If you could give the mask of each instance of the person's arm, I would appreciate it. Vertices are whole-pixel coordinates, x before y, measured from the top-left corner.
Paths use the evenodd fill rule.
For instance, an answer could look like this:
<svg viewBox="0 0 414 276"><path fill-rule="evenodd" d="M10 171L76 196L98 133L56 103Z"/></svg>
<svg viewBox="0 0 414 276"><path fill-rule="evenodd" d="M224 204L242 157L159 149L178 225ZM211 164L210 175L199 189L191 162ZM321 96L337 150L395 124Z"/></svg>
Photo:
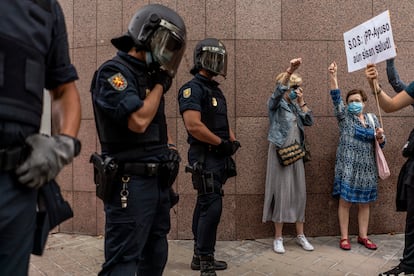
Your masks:
<svg viewBox="0 0 414 276"><path fill-rule="evenodd" d="M380 107L387 113L394 112L399 110L411 104L414 104L414 98L408 94L406 90L402 91L393 97L391 97L386 93L382 89L379 85L378 80L378 72L376 68L375 64L368 64L365 70L365 74L374 95L377 94ZM411 84L406 88L408 89L412 86Z"/></svg>
<svg viewBox="0 0 414 276"><path fill-rule="evenodd" d="M80 98L78 90L74 82L70 82L65 84L60 85L50 91L52 103L52 119L58 127L59 134L64 134L72 137L76 137L78 133L80 127L81 115L81 111Z"/></svg>
<svg viewBox="0 0 414 276"><path fill-rule="evenodd" d="M168 148L173 149L177 150L175 149L177 149L176 143L175 145L174 141L171 136L168 130L167 133L167 140Z"/></svg>
<svg viewBox="0 0 414 276"><path fill-rule="evenodd" d="M128 119L128 128L132 131L139 133L143 133L147 128L150 124L155 116L159 106L163 93L163 89L162 85L157 84L151 91L147 96L143 102L143 105L137 110L130 115Z"/></svg>
<svg viewBox="0 0 414 276"><path fill-rule="evenodd" d="M300 58L295 58L290 61L290 66L287 68L285 73L280 82L281 84L285 86L287 85L291 75L298 69L302 62L302 59Z"/></svg>
<svg viewBox="0 0 414 276"><path fill-rule="evenodd" d="M399 75L396 69L394 62L394 58L390 59L389 58L386 62L386 71L389 84L393 87L394 91L398 93L406 89L407 85L401 80Z"/></svg>
<svg viewBox="0 0 414 276"><path fill-rule="evenodd" d="M222 139L209 130L205 124L201 120L201 112L194 110L186 110L183 114L183 118L185 126L187 130L193 137L202 142L207 143L213 145L219 145L222 141Z"/></svg>
<svg viewBox="0 0 414 276"><path fill-rule="evenodd" d="M345 105L343 102L338 84L337 75L337 65L335 61L334 61L329 65L328 70L330 77L330 93L334 107L334 109L335 115L339 123L340 122L345 118Z"/></svg>
<svg viewBox="0 0 414 276"><path fill-rule="evenodd" d="M337 65L335 61L333 61L328 68L329 73L330 77L330 88L331 90L335 90L338 89L339 85L338 87L337 72Z"/></svg>
<svg viewBox="0 0 414 276"><path fill-rule="evenodd" d="M234 142L232 141L236 141L236 138L234 133L232 129L229 127L229 141Z"/></svg>

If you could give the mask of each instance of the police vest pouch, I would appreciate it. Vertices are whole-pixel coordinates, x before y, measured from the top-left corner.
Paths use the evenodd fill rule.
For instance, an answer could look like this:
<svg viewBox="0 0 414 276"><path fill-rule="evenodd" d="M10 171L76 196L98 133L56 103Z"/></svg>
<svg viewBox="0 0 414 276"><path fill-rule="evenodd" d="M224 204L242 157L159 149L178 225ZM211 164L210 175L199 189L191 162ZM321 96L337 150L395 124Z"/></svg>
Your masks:
<svg viewBox="0 0 414 276"><path fill-rule="evenodd" d="M234 177L237 176L237 171L236 164L233 158L231 157L227 157L225 162L225 166L226 178Z"/></svg>
<svg viewBox="0 0 414 276"><path fill-rule="evenodd" d="M107 156L104 157L95 152L95 153L91 155L90 162L94 167L94 182L96 186L96 196L105 202L109 200L112 195L113 187L112 181L113 182L118 171L118 165L113 157Z"/></svg>
<svg viewBox="0 0 414 276"><path fill-rule="evenodd" d="M302 146L296 141L292 144L286 147L276 149L277 154L279 161L280 165L286 166L290 165L294 163L298 160L303 158L305 156L305 152Z"/></svg>

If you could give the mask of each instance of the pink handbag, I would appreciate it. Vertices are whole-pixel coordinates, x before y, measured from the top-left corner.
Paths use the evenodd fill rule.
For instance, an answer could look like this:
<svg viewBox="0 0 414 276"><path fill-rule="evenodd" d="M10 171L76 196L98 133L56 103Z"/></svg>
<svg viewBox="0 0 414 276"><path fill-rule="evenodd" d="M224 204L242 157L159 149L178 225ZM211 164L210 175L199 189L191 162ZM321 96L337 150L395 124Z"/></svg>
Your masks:
<svg viewBox="0 0 414 276"><path fill-rule="evenodd" d="M376 161L378 172L379 177L384 180L385 179L387 179L390 175L390 171L387 162L380 146L376 138L374 138L375 142L375 153ZM373 119L372 114L368 113L367 115L369 120L374 127L375 130L375 124Z"/></svg>
<svg viewBox="0 0 414 276"><path fill-rule="evenodd" d="M378 172L379 177L384 180L385 179L387 179L390 175L390 171L387 162L380 146L377 140L375 138L375 153L377 166Z"/></svg>

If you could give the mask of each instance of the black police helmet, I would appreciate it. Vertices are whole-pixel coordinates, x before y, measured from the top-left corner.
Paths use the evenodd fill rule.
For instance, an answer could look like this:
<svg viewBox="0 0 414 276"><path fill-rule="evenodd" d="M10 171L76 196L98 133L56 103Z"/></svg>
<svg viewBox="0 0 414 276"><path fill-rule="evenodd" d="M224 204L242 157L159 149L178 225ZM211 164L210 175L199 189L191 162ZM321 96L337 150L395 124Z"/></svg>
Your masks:
<svg viewBox="0 0 414 276"><path fill-rule="evenodd" d="M155 63L157 63L172 76L175 74L184 52L186 41L186 28L183 20L175 11L165 6L158 4L151 4L145 6L137 11L130 21L127 34L113 39L110 41L116 48L127 53L134 45L139 50L143 50L151 52Z"/></svg>
<svg viewBox="0 0 414 276"><path fill-rule="evenodd" d="M227 52L225 47L223 43L219 40L215 38L207 38L198 42L194 50L194 66L189 72L194 75L200 71L200 69L204 69L214 75L221 75L226 77L227 71Z"/></svg>

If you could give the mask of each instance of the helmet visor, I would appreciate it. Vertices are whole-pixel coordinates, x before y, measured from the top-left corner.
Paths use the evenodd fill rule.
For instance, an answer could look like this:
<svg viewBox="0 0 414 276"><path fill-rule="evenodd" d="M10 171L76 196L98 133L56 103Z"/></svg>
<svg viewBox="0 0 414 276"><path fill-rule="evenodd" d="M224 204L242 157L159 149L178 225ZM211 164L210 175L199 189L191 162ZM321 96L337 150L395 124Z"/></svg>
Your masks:
<svg viewBox="0 0 414 276"><path fill-rule="evenodd" d="M227 55L226 50L220 47L210 46L204 46L202 49L200 60L202 68L203 68L217 74L217 75L221 75L225 77L227 73Z"/></svg>
<svg viewBox="0 0 414 276"><path fill-rule="evenodd" d="M179 29L175 26L165 20L161 20L160 26L155 32L151 39L150 46L152 54L156 62L158 62L162 69L166 70L171 77L175 76L179 65L183 56L185 49L185 40L179 34Z"/></svg>

